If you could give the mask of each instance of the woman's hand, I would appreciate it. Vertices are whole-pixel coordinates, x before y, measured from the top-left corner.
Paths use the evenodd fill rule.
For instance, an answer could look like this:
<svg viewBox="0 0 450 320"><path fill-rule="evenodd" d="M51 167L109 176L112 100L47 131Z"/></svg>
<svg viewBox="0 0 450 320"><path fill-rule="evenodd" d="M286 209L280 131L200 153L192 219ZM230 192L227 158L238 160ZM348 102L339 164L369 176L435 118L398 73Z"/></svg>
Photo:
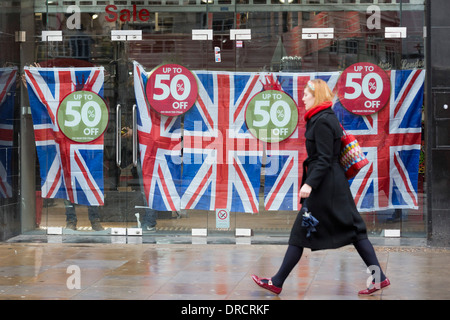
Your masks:
<svg viewBox="0 0 450 320"><path fill-rule="evenodd" d="M301 187L300 192L300 197L303 198L308 198L310 196L312 189L312 187L307 184L305 184Z"/></svg>

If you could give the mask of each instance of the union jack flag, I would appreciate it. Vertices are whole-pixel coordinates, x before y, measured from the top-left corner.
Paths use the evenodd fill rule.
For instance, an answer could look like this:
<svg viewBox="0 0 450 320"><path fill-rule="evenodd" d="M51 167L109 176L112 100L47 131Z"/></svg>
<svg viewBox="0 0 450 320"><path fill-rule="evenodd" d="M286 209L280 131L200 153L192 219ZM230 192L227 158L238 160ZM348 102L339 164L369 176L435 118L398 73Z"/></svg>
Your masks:
<svg viewBox="0 0 450 320"><path fill-rule="evenodd" d="M418 174L421 140L421 127L425 72L424 70L393 70L388 72L391 82L391 93L390 100L386 106L376 114L369 116L355 116L346 111L338 101L334 106L334 110L346 130L351 133L357 138L370 162L351 181L351 190L359 211L375 211L393 208L402 209L409 208L418 210Z"/></svg>
<svg viewBox="0 0 450 320"><path fill-rule="evenodd" d="M43 68L25 67L25 71L33 122L37 152L40 168L42 198L62 198L78 204L97 206L104 204L103 161L103 136L89 143L81 143L73 142L62 134L56 121L57 110L62 100L69 94L78 90L92 91L103 97L104 72L103 68Z"/></svg>
<svg viewBox="0 0 450 320"><path fill-rule="evenodd" d="M148 75L139 63L134 62L134 80L135 94L137 105L137 125L143 184L147 205L151 208L162 211L176 211L180 209L181 162L181 117L169 117L159 114L149 107L145 94L145 87L148 79Z"/></svg>
<svg viewBox="0 0 450 320"><path fill-rule="evenodd" d="M300 197L299 196L300 185L303 171L302 164L307 157L304 138L305 128L303 117L305 112L304 105L302 99L304 89L308 81L317 78L324 80L333 91L339 77L339 72L332 72L330 73L320 73L278 74L277 78L282 90L293 98L297 105L299 113L299 124L292 136L278 144L268 144L267 157L268 161L265 171L264 200L265 210L271 211L284 210L299 210Z"/></svg>
<svg viewBox="0 0 450 320"><path fill-rule="evenodd" d="M194 107L185 114L184 125L184 145L182 191L182 207L189 209L203 209L207 210L224 209L237 212L246 212L255 213L259 211L259 195L261 170L262 144L248 132L245 122L245 115L246 107L253 96L263 90L264 75L258 74L244 74L224 72L196 72L199 86L198 98Z"/></svg>
<svg viewBox="0 0 450 320"><path fill-rule="evenodd" d="M11 198L12 196L11 164L13 141L14 98L17 74L17 68L1 68L0 71L0 198Z"/></svg>
<svg viewBox="0 0 450 320"><path fill-rule="evenodd" d="M208 210L227 209L231 211L255 213L259 211L259 193L261 176L264 181L264 210L299 210L299 192L302 175L302 164L307 155L304 146L304 134L305 126L301 124L304 113L302 98L305 85L310 79L321 78L335 91L340 72L291 74L285 73L268 74L195 71L199 88L197 103L184 115L183 142L180 136L181 117L168 118L151 111L145 99L145 85L147 75L139 64L135 63L135 89L139 112L139 136L145 188L150 206L159 210L198 209ZM363 117L349 114L337 100L333 108L347 131L356 136L371 163L367 166L349 183L359 211L373 211L388 208L418 208L417 183L421 133L421 108L423 101L424 70L405 71L389 71L392 87L390 104L376 114ZM245 113L248 103L254 95L265 89L263 84L269 79L278 85L278 89L290 95L297 104L299 113L299 126L291 137L279 143L262 143L251 135L245 124ZM179 157L181 143L183 148L182 162ZM267 157L262 165L263 155Z"/></svg>

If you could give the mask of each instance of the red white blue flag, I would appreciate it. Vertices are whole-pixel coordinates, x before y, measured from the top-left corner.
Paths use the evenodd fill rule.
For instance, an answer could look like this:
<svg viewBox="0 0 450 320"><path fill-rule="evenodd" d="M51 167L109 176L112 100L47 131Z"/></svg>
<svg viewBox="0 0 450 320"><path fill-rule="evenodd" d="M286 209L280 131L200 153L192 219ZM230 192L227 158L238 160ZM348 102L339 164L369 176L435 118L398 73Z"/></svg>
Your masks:
<svg viewBox="0 0 450 320"><path fill-rule="evenodd" d="M103 159L103 135L94 141L85 143L71 141L61 131L56 120L57 110L62 100L69 94L75 91L82 90L93 91L103 98L104 68L42 68L26 67L25 71L34 129L37 152L40 169L42 198L62 198L78 204L98 206L104 204Z"/></svg>
<svg viewBox="0 0 450 320"><path fill-rule="evenodd" d="M324 73L311 73L289 74L282 73L277 75L278 82L280 83L282 91L286 92L297 103L299 114L299 124L297 130L287 139L277 144L268 144L267 149L267 156L268 162L264 171L265 175L264 196L264 208L269 211L286 210L299 210L300 202L299 192L303 169L302 164L307 156L305 147L305 124L303 118L305 110L302 100L304 89L308 81L317 78L324 80L332 90L335 87L339 77L339 72Z"/></svg>
<svg viewBox="0 0 450 320"><path fill-rule="evenodd" d="M14 102L17 73L17 67L13 68L0 68L0 198L12 198L12 193L11 164L13 144L14 108Z"/></svg>
<svg viewBox="0 0 450 320"><path fill-rule="evenodd" d="M175 211L180 209L181 159L181 117L169 117L159 114L149 107L145 94L145 89L148 79L148 75L140 64L134 61L134 78L135 94L137 105L137 126L142 176L144 191L148 206L157 210L166 211Z"/></svg>
<svg viewBox="0 0 450 320"><path fill-rule="evenodd" d="M356 116L348 112L338 103L334 105L334 110L347 132L353 134L359 141L370 163L362 169L354 179L350 181L353 196L360 212L390 209L418 209L419 205L418 194L418 174L421 145L421 129L425 74L425 70L393 70L388 72L391 83L391 93L389 102L382 110L370 116Z"/></svg>
<svg viewBox="0 0 450 320"><path fill-rule="evenodd" d="M182 190L182 207L188 209L203 209L207 210L226 209L231 211L255 213L259 211L259 195L261 171L261 160L263 153L263 146L248 130L245 123L245 115L246 107L252 97L263 90L264 75L255 73L251 74L244 74L224 72L196 72L199 88L198 98L194 107L185 114L184 125L184 144Z"/></svg>
<svg viewBox="0 0 450 320"><path fill-rule="evenodd" d="M151 110L145 98L145 87L147 74L139 64L135 62L135 89L138 108L138 125L144 186L150 207L160 210L196 209L210 210L227 209L231 211L255 213L261 209L259 201L261 181L263 181L264 210L299 210L299 192L302 175L302 164L307 155L304 146L304 106L301 100L306 83L311 79L320 78L327 82L331 89L335 89L340 73L275 73L271 74L195 71L199 89L197 103L182 117L164 117ZM408 71L390 71L392 91L389 105L376 114L369 116L357 116L347 112L337 100L333 108L347 131L355 135L371 163L349 182L359 211L371 211L389 208L418 208L417 192L421 131L421 109L423 101L424 70ZM251 136L245 122L246 107L253 96L263 90L269 76L279 85L278 90L284 91L297 103L299 114L299 124L297 130L287 139L278 143L264 143ZM181 144L184 153L181 158Z"/></svg>

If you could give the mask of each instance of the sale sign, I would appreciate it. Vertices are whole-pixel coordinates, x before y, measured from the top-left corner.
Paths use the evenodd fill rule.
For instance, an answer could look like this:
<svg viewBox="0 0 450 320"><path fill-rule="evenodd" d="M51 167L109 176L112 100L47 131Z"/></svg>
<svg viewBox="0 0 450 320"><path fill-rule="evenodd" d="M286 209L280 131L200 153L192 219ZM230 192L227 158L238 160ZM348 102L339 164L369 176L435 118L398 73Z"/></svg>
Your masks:
<svg viewBox="0 0 450 320"><path fill-rule="evenodd" d="M100 137L106 129L108 123L109 115L107 106L103 99L95 92L81 90L70 93L63 99L58 108L56 117L58 126L63 134L72 141L85 143L90 142Z"/></svg>
<svg viewBox="0 0 450 320"><path fill-rule="evenodd" d="M174 64L165 64L154 69L149 76L146 87L146 96L151 107L159 113L166 116L177 116L182 114L189 110L196 102L198 93L198 88L195 76L186 68L180 65Z"/></svg>
<svg viewBox="0 0 450 320"><path fill-rule="evenodd" d="M254 96L249 103L246 112L246 123L249 130L256 138L265 142L279 142L289 138L296 128L298 121L298 111L297 106L291 97L282 91L274 90L265 90Z"/></svg>
<svg viewBox="0 0 450 320"><path fill-rule="evenodd" d="M338 88L337 90L338 97L343 106L351 113L364 116L373 114L381 110L387 103L390 97L390 80L386 72L376 65L369 63L356 63L347 68L340 77L337 84Z"/></svg>

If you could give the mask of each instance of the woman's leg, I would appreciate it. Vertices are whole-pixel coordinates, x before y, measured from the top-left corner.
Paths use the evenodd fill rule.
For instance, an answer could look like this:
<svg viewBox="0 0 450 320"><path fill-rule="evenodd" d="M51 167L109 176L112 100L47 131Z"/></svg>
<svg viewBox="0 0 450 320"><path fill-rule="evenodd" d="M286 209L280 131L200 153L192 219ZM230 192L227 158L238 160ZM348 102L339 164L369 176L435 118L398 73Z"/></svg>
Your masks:
<svg viewBox="0 0 450 320"><path fill-rule="evenodd" d="M379 273L380 279L374 279L376 280L380 280L375 282L380 282L385 281L386 277L382 270L378 260L374 249L371 243L368 239L363 239L353 243L357 251L363 260L367 267L372 267L370 268L377 267L379 271Z"/></svg>
<svg viewBox="0 0 450 320"><path fill-rule="evenodd" d="M279 269L277 273L271 279L274 286L281 288L284 282L292 270L301 258L303 251L303 247L293 246L295 245L289 245L285 254L282 264Z"/></svg>
<svg viewBox="0 0 450 320"><path fill-rule="evenodd" d="M271 278L261 278L255 275L252 275L252 279L254 280L257 285L274 293L277 294L281 293L283 284L289 274L301 258L303 251L303 247L293 246L295 245L289 245L282 263L276 275Z"/></svg>

